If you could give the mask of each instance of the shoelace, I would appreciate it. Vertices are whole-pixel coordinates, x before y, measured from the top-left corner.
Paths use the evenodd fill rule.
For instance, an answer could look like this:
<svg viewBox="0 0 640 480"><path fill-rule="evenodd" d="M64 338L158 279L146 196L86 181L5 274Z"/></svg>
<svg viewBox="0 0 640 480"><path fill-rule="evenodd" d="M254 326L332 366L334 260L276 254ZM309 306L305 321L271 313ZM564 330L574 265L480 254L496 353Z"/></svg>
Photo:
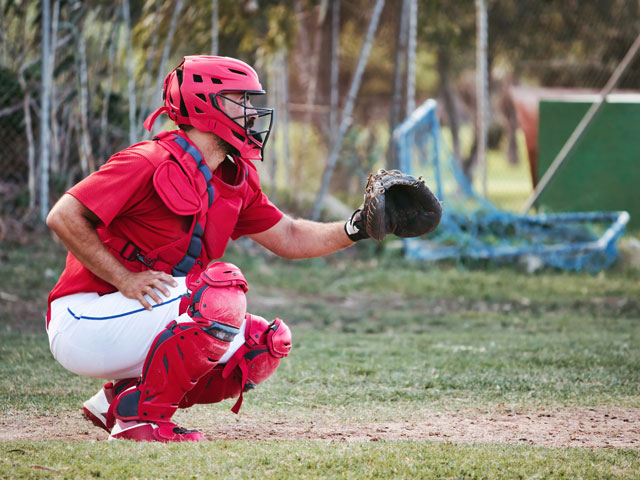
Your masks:
<svg viewBox="0 0 640 480"><path fill-rule="evenodd" d="M196 430L190 430L180 427L176 427L173 429L173 433L180 435L184 435L196 432Z"/></svg>

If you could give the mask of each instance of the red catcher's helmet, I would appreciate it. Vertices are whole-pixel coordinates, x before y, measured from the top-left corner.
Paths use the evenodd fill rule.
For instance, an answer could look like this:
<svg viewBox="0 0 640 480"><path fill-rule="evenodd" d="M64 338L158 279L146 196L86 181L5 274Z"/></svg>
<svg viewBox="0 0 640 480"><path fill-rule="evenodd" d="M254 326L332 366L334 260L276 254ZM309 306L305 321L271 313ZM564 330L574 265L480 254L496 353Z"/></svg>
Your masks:
<svg viewBox="0 0 640 480"><path fill-rule="evenodd" d="M272 127L273 109L248 106L250 96L264 95L258 76L252 67L242 61L228 57L206 56L185 56L180 65L167 75L164 81L163 92L164 105L149 116L143 124L150 131L155 119L165 112L177 125L190 125L199 130L213 133L230 144L238 150L241 157L248 159L262 159L262 155ZM243 115L230 117L225 111L223 99L243 107ZM224 95L226 93L244 93L244 100L241 104Z"/></svg>

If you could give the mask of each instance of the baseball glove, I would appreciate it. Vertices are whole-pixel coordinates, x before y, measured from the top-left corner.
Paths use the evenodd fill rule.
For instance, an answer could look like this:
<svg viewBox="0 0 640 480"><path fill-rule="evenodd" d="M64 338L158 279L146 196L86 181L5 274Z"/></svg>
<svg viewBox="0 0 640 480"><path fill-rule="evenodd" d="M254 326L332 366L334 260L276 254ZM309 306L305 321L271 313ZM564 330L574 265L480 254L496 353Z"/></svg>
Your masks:
<svg viewBox="0 0 640 480"><path fill-rule="evenodd" d="M345 231L351 240L355 241L365 238L371 238L381 241L386 235L391 233L404 238L421 236L434 230L440 222L442 211L440 202L427 186L422 177L417 178L403 173L397 170L388 171L381 169L375 174L370 175L366 186L363 205L356 211L345 225Z"/></svg>

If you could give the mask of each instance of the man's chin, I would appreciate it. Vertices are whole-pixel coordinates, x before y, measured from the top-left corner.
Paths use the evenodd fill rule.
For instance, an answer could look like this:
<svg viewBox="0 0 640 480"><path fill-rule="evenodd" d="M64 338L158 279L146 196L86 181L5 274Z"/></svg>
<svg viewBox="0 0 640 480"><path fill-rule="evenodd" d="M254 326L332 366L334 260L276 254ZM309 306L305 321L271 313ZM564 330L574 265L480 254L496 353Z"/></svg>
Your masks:
<svg viewBox="0 0 640 480"><path fill-rule="evenodd" d="M218 146L223 150L226 155L230 155L237 156L239 155L239 151L233 146L222 138L216 136L218 142Z"/></svg>

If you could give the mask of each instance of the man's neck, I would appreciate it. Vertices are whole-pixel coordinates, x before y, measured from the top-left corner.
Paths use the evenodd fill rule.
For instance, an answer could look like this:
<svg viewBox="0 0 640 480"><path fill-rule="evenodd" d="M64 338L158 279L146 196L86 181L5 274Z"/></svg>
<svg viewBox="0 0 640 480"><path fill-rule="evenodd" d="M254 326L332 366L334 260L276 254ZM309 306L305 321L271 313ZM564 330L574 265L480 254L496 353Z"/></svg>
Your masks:
<svg viewBox="0 0 640 480"><path fill-rule="evenodd" d="M189 139L202 154L207 165L213 173L225 159L227 154L220 144L217 137L213 133L200 131L195 128L185 132Z"/></svg>

